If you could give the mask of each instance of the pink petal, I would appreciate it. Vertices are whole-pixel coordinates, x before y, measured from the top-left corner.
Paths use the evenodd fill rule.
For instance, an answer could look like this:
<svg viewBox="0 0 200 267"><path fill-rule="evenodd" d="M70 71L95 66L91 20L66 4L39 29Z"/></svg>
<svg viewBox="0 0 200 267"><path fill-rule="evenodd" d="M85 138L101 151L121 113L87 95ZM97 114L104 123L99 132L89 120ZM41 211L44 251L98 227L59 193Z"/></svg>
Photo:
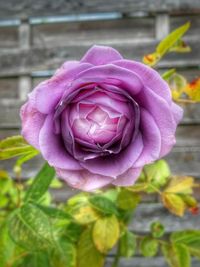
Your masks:
<svg viewBox="0 0 200 267"><path fill-rule="evenodd" d="M99 46L95 45L89 49L82 59L81 62L86 62L90 63L94 65L101 65L109 63L113 61L122 59L122 57L119 52L111 47L103 46Z"/></svg>
<svg viewBox="0 0 200 267"><path fill-rule="evenodd" d="M129 169L124 173L117 177L117 179L112 182L113 185L122 186L129 186L133 185L139 176L141 172L142 168L131 168Z"/></svg>
<svg viewBox="0 0 200 267"><path fill-rule="evenodd" d="M143 84L152 90L157 94L162 97L169 103L171 103L171 93L168 85L162 78L157 71L139 62L128 60L123 60L125 59L118 61L112 63L116 65L130 70L138 75L141 79Z"/></svg>
<svg viewBox="0 0 200 267"><path fill-rule="evenodd" d="M91 173L86 170L76 171L72 171L60 169L56 169L57 175L69 184L71 187L85 191L92 191L110 184L113 179L111 177L103 176Z"/></svg>
<svg viewBox="0 0 200 267"><path fill-rule="evenodd" d="M22 106L20 112L20 114L22 122L22 134L23 136L26 140L28 142L33 146L38 149L40 148L39 145L39 134L42 127L44 123L45 119L46 116L37 111L35 107L33 105L31 100L30 100Z"/></svg>
<svg viewBox="0 0 200 267"><path fill-rule="evenodd" d="M138 159L143 149L143 144L141 134L138 134L138 135L134 141L128 145L128 147L116 155L112 155L108 157L87 160L84 162L80 162L81 166L89 171L89 172L101 175L106 175L110 177L116 178L118 176L122 174L129 169L134 166L135 161Z"/></svg>
<svg viewBox="0 0 200 267"><path fill-rule="evenodd" d="M77 62L66 62L64 67L55 75L51 78L41 83L34 89L33 93L35 94L36 102L36 107L41 113L48 114L54 111L55 108L57 104L60 100L63 94L67 89L70 85L73 79L81 72L91 67L92 65L85 63L81 64Z"/></svg>
<svg viewBox="0 0 200 267"><path fill-rule="evenodd" d="M82 169L77 161L70 156L66 150L60 135L56 135L54 132L54 122L53 117L52 115L48 115L42 128L40 132L39 139L39 143L41 152L43 156L48 162L50 165L55 167L60 168L71 170L78 170Z"/></svg>
<svg viewBox="0 0 200 267"><path fill-rule="evenodd" d="M142 152L139 158L134 165L134 167L141 167L145 165L158 159L160 154L161 146L161 140L160 131L151 114L143 108L140 109L141 113L140 130L142 135L144 147Z"/></svg>

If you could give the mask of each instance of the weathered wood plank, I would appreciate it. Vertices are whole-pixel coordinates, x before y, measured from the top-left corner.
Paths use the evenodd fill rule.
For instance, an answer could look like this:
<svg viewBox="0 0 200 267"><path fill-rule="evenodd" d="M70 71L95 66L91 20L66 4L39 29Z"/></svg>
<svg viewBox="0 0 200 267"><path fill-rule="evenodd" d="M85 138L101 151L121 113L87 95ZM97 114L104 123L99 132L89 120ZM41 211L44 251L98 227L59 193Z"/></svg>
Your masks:
<svg viewBox="0 0 200 267"><path fill-rule="evenodd" d="M99 41L98 39L94 42L90 40L86 40L80 43L75 42L72 40L64 44L62 43L57 46L53 46L49 43L47 47L33 47L30 49L23 50L15 49L2 49L0 52L0 76L16 75L21 73L28 74L34 71L51 69L55 69L61 65L65 61L71 59L80 59L88 49L90 47L95 43L103 45L111 45L120 51L125 58L141 61L143 55L153 52L157 43L157 41L149 39L143 41L131 39L122 39L121 35L118 41L112 40L112 37ZM192 52L183 54L171 53L164 58L158 66L163 68L182 67L195 67L199 66L200 60L200 41L198 37L190 38L188 41L192 48Z"/></svg>
<svg viewBox="0 0 200 267"><path fill-rule="evenodd" d="M193 36L198 35L200 34L199 30L200 26L200 16L198 15L193 15L189 16L171 16L170 19L170 30L176 29L178 27L182 25L188 21L190 21L191 25L191 26L187 33L187 36Z"/></svg>
<svg viewBox="0 0 200 267"><path fill-rule="evenodd" d="M195 216L191 215L191 213L187 213L182 217L181 218L171 214L164 208L162 204L158 203L147 204L145 203L141 203L138 207L135 213L134 218L131 222L129 227L132 231L142 233L149 232L149 228L152 222L158 220L164 223L167 234L168 233L179 230L190 229L199 229L200 221L200 217L199 215Z"/></svg>
<svg viewBox="0 0 200 267"><path fill-rule="evenodd" d="M119 267L169 267L169 266L162 257L145 258L137 257L132 257L134 258L129 258L125 259L125 258L120 259ZM191 267L199 267L199 260L193 258ZM107 260L105 267L110 267L112 263L113 259L110 256Z"/></svg>
<svg viewBox="0 0 200 267"><path fill-rule="evenodd" d="M6 27L0 27L0 48L16 47L18 44L18 28L15 26L8 26Z"/></svg>
<svg viewBox="0 0 200 267"><path fill-rule="evenodd" d="M18 94L17 89L18 89L17 82L18 84L18 79L16 78L8 78L10 79L5 78L1 78L0 81L0 99L7 98L17 98Z"/></svg>
<svg viewBox="0 0 200 267"><path fill-rule="evenodd" d="M154 17L149 17L147 18L126 18L124 19L112 20L94 21L65 23L43 24L37 24L32 26L32 44L42 47L51 45L52 46L57 46L58 43L63 44L71 42L79 43L87 41L93 43L94 43L98 40L107 40L112 39L112 41L117 41L121 38L122 39L135 39L154 38Z"/></svg>
<svg viewBox="0 0 200 267"><path fill-rule="evenodd" d="M87 13L102 12L121 12L126 13L142 11L147 12L159 12L163 11L183 13L194 12L200 12L200 5L198 0L194 0L190 1L186 0L178 1L180 0L167 0L163 1L157 0L146 1L128 0L119 1L109 0L105 1L99 0L88 1L90 0L71 1L59 0L58 1L48 0L43 1L37 0L33 1L19 0L12 0L8 1L0 1L0 17L3 18L8 17L12 18L28 16L40 16L59 15Z"/></svg>

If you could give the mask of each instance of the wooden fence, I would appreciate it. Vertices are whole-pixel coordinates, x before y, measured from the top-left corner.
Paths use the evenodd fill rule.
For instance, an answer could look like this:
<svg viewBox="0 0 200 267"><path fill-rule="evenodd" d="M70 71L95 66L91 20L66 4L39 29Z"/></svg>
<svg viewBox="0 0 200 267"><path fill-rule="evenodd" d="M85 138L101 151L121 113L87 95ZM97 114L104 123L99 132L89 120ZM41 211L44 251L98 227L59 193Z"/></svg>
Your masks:
<svg viewBox="0 0 200 267"><path fill-rule="evenodd" d="M114 0L103 1L99 0L79 0L75 1L59 0L55 1L51 0L9 0L0 2L0 138L15 134L20 132L19 108L25 100L27 95L36 84L52 75L55 69L68 59L79 59L91 45L96 44L110 45L118 49L124 57L140 60L144 54L152 52L158 41L173 29L190 20L192 26L185 39L192 48L192 52L188 54L169 54L158 66L158 71L163 72L168 68L176 67L177 71L184 75L190 80L200 76L200 0L139 0L124 0L120 1ZM183 105L185 112L184 118L177 131L177 143L171 154L166 157L174 173L178 174L193 175L198 179L200 175L200 104ZM159 204L155 196L147 196L136 214L136 218L130 226L132 230L142 233L149 231L149 226L152 221L160 219L166 226L167 232L179 229L192 228L200 229L200 216L195 217L188 213L181 219L171 215ZM137 255L136 258L121 262L121 267L165 267L166 265L161 257L146 260ZM23 173L24 178L34 175L42 163L41 159L36 159L26 164ZM64 187L61 191L54 192L55 199L62 201L75 192ZM12 164L9 160L1 163L1 168L12 169ZM200 264L194 261L192 266L196 267ZM110 266L111 255L106 266Z"/></svg>

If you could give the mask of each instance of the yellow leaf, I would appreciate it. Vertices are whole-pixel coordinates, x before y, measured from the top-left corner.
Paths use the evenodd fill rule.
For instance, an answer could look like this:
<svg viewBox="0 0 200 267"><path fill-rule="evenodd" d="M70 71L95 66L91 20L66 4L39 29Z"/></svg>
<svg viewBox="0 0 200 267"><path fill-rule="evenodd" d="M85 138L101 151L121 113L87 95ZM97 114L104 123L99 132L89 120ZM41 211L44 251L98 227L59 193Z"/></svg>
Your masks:
<svg viewBox="0 0 200 267"><path fill-rule="evenodd" d="M100 216L98 212L95 210L88 204L89 205L85 205L78 207L77 207L72 210L72 215L77 222L81 224L87 224L97 220L99 217Z"/></svg>
<svg viewBox="0 0 200 267"><path fill-rule="evenodd" d="M192 193L192 188L194 185L194 178L192 177L173 177L170 182L170 183L165 190L166 193Z"/></svg>
<svg viewBox="0 0 200 267"><path fill-rule="evenodd" d="M101 218L97 220L93 228L93 240L96 247L101 253L105 253L109 250L113 248L119 238L119 223L115 215L112 215L112 216Z"/></svg>
<svg viewBox="0 0 200 267"><path fill-rule="evenodd" d="M162 201L165 207L172 213L178 216L182 217L184 214L185 209L186 207L184 202L181 197L175 194L167 193L163 193L162 196Z"/></svg>

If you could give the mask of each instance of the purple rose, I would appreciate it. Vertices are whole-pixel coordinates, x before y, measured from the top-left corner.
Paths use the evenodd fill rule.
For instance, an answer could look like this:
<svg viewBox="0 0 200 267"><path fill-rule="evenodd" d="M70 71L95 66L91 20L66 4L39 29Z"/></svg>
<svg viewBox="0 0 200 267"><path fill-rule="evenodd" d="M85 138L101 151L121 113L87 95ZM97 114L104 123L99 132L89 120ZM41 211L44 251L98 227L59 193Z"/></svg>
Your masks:
<svg viewBox="0 0 200 267"><path fill-rule="evenodd" d="M167 84L156 71L139 62L123 59L119 52L110 47L93 46L80 61L66 61L53 77L39 84L29 96L29 100L21 107L22 134L29 143L38 149L51 166L55 167L57 174L73 187L88 191L93 190L111 184L122 186L132 185L139 175L143 166L156 160L167 154L175 143L175 133L177 125L182 117L182 109L172 102L170 90Z"/></svg>

